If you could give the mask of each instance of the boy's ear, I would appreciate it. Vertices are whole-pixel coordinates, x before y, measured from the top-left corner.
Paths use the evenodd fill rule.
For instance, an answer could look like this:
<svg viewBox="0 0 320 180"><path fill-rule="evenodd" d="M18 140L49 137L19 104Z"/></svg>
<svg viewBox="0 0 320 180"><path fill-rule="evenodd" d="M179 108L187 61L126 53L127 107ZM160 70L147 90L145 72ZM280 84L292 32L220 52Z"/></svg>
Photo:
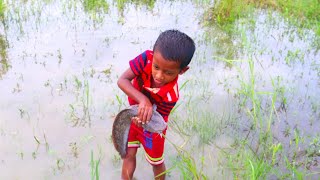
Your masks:
<svg viewBox="0 0 320 180"><path fill-rule="evenodd" d="M184 67L183 69L181 69L179 74L181 75L185 73L189 68L189 66Z"/></svg>

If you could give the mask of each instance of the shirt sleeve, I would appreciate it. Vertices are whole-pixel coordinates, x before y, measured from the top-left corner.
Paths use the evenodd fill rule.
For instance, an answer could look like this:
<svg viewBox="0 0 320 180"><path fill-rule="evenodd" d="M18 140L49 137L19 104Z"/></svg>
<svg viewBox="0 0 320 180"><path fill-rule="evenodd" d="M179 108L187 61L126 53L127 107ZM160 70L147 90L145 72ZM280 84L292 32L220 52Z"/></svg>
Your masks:
<svg viewBox="0 0 320 180"><path fill-rule="evenodd" d="M147 63L147 54L148 52L146 51L144 52L133 59L129 61L129 64L131 69L134 73L134 74L138 76L139 75L143 72L143 70L145 67Z"/></svg>

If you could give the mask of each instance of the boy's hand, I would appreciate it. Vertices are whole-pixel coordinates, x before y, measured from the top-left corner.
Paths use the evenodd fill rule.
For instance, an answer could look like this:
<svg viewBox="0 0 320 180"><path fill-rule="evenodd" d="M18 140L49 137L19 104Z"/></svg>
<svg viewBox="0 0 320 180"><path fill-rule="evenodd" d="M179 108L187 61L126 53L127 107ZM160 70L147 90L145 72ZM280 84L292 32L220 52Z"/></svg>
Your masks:
<svg viewBox="0 0 320 180"><path fill-rule="evenodd" d="M142 101L139 103L138 112L138 117L141 122L141 124L145 124L149 122L151 118L153 110L153 108L151 102L146 97L146 100Z"/></svg>
<svg viewBox="0 0 320 180"><path fill-rule="evenodd" d="M131 121L133 121L133 123L139 127L143 126L142 125L141 120L137 117L132 117Z"/></svg>

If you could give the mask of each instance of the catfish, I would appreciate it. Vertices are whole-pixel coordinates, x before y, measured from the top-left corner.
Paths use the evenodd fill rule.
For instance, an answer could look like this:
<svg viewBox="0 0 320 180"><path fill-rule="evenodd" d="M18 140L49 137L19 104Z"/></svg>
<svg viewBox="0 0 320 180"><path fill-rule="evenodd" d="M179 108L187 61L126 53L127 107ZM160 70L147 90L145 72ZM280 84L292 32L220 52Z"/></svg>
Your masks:
<svg viewBox="0 0 320 180"><path fill-rule="evenodd" d="M113 123L112 132L112 138L113 144L117 152L118 152L122 159L126 156L127 152L128 140L128 136L130 128L132 118L137 116L138 112L138 105L134 105L122 110L117 114L115 119ZM151 118L149 122L145 124L142 125L145 131L148 131L153 133L157 133L161 135L162 135L162 131L166 129L167 125L160 113L156 111L156 105L154 105L153 108L153 113Z"/></svg>

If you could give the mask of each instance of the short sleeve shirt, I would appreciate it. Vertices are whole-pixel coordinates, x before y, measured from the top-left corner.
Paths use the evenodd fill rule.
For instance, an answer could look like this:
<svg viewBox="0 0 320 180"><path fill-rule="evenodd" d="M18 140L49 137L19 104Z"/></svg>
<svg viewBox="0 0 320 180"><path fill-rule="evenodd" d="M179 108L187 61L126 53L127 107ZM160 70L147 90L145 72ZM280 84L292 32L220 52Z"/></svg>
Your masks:
<svg viewBox="0 0 320 180"><path fill-rule="evenodd" d="M153 53L151 50L147 50L133 59L129 63L130 67L136 76L132 82L133 86L141 92L148 97L152 104L156 104L157 110L163 117L165 121L168 121L168 117L171 111L175 105L179 98L179 94L177 80L178 82L178 76L172 81L159 88L151 88L152 76L152 69ZM138 104L133 99L129 97L128 99L130 105Z"/></svg>

